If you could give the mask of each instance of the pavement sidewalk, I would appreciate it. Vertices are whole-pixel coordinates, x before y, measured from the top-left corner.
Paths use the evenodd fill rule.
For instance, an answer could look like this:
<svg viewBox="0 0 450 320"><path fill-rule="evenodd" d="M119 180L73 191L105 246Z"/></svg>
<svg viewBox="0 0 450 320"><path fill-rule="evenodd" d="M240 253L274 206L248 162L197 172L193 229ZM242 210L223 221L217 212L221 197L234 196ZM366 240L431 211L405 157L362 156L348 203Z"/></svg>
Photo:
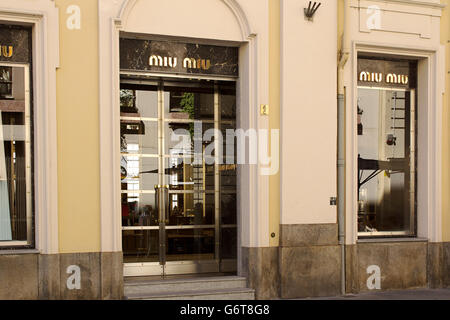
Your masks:
<svg viewBox="0 0 450 320"><path fill-rule="evenodd" d="M316 298L298 299L301 300L450 300L450 288L448 289L426 289L406 290L373 292L357 294L350 294L345 296L329 297Z"/></svg>

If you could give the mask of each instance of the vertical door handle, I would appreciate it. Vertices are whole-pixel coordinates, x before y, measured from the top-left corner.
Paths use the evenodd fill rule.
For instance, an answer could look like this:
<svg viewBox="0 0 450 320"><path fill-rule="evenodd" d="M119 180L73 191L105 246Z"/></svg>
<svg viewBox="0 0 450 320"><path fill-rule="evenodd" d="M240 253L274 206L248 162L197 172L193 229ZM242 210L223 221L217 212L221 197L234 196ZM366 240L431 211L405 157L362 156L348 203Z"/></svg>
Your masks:
<svg viewBox="0 0 450 320"><path fill-rule="evenodd" d="M162 189L164 193L164 215L165 223L168 224L169 224L169 185L166 185L162 187Z"/></svg>
<svg viewBox="0 0 450 320"><path fill-rule="evenodd" d="M169 185L165 185L163 186L159 185L155 185L155 194L156 206L159 213L158 218L158 223L164 222L166 224L170 223L169 222L169 217L168 219L169 213ZM160 208L162 208L162 213L160 209Z"/></svg>

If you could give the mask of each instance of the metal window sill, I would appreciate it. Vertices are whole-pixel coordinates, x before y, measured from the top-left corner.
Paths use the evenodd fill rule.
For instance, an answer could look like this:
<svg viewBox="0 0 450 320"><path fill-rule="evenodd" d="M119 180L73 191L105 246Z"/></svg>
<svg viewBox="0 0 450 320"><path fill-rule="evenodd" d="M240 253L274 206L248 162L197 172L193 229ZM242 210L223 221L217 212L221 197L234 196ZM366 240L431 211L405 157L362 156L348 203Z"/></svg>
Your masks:
<svg viewBox="0 0 450 320"><path fill-rule="evenodd" d="M428 242L428 239L424 238L420 238L416 237L417 238L379 238L363 239L359 239L358 238L357 243L389 243L408 242Z"/></svg>
<svg viewBox="0 0 450 320"><path fill-rule="evenodd" d="M35 249L23 249L5 250L1 250L0 248L0 256L5 255L16 255L35 254L39 254L40 252L39 250Z"/></svg>

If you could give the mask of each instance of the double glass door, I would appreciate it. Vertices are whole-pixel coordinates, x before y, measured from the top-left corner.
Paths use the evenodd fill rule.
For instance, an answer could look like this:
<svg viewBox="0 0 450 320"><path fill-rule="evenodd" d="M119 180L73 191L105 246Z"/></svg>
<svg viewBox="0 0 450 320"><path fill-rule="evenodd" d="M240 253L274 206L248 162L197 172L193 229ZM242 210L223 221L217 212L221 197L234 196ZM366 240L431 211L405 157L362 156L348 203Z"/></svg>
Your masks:
<svg viewBox="0 0 450 320"><path fill-rule="evenodd" d="M121 82L120 98L121 140L121 174L122 232L125 276L231 272L236 271L237 230L236 209L236 166L225 160L227 148L223 144L226 139L227 129L236 129L236 102L234 82L201 81L166 81L162 80L146 81L124 78ZM218 138L221 133L224 140ZM223 158L218 158L223 151Z"/></svg>

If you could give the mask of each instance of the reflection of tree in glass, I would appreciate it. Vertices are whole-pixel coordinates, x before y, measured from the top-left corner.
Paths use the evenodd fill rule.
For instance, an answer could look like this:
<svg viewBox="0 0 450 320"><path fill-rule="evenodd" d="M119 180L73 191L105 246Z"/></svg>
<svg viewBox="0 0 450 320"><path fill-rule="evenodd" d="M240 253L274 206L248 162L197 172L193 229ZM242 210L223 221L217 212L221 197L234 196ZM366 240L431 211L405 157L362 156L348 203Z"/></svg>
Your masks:
<svg viewBox="0 0 450 320"><path fill-rule="evenodd" d="M133 90L123 89L121 90L120 91L120 105L121 107L132 108L134 107L134 101L135 99Z"/></svg>
<svg viewBox="0 0 450 320"><path fill-rule="evenodd" d="M189 119L194 119L195 113L195 102L194 93L192 93L184 92L180 102L180 107L182 107L183 112L188 114L189 115ZM191 139L194 135L194 124L190 122L189 126L189 130L191 137Z"/></svg>
<svg viewBox="0 0 450 320"><path fill-rule="evenodd" d="M0 69L0 97L3 97L12 95L12 88L11 84L12 79L11 78L12 68L10 67L3 67L1 68Z"/></svg>
<svg viewBox="0 0 450 320"><path fill-rule="evenodd" d="M137 111L135 107L135 94L134 90L126 89L121 89L120 92L120 104L121 112L128 113L137 113ZM127 142L123 132L121 132L121 152L126 152L127 150Z"/></svg>
<svg viewBox="0 0 450 320"><path fill-rule="evenodd" d="M121 138L120 136L121 142L121 152L123 153L127 152L128 145L125 137L123 133L121 133Z"/></svg>
<svg viewBox="0 0 450 320"><path fill-rule="evenodd" d="M3 81L10 81L10 70L7 68L2 68L2 72L0 76L0 80Z"/></svg>

